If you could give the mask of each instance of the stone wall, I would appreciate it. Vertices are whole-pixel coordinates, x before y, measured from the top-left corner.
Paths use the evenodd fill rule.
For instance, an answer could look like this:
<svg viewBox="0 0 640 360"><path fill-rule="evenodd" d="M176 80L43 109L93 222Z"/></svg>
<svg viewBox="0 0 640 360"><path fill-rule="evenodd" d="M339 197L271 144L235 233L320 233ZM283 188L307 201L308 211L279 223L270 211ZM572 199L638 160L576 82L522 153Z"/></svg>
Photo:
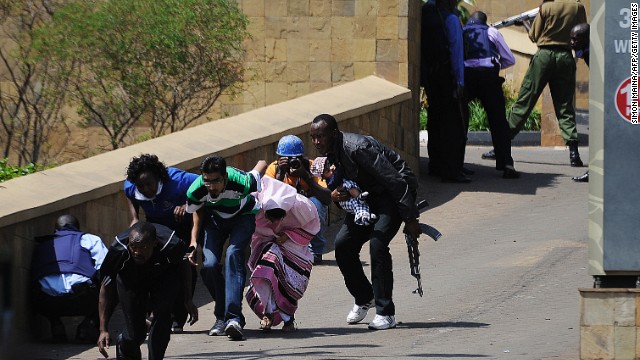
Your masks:
<svg viewBox="0 0 640 360"><path fill-rule="evenodd" d="M245 64L249 74L243 94L234 99L227 98L220 103L219 114L236 114L284 101L373 75L410 89L413 94L419 94L419 24L422 0L238 0L238 4L250 21L249 30L253 37L246 45L247 59ZM406 110L406 116L419 122L419 97L414 95L413 105Z"/></svg>
<svg viewBox="0 0 640 360"><path fill-rule="evenodd" d="M27 292L29 265L34 237L51 233L56 218L63 213L70 213L79 218L83 230L99 235L108 246L114 235L127 228L130 220L126 201L122 189L126 168L131 158L142 153L154 153L167 165L195 171L206 156L216 154L225 157L230 165L243 169L251 169L260 158L269 161L276 159L275 151L278 140L285 134L296 134L304 140L307 154L311 157L317 156L308 135L311 120L320 113L333 114L338 119L341 130L373 135L400 153L417 173L419 159L418 124L410 115L413 106L411 93L408 89L373 76L305 96L192 128L131 146L8 181L0 186L0 282L3 294L0 298L0 322L12 318L10 326L0 326L0 344L4 342L2 328L8 329L11 336L24 337L28 332Z"/></svg>
<svg viewBox="0 0 640 360"><path fill-rule="evenodd" d="M420 35L419 28L422 0L236 0L250 21L249 30L253 37L246 42L247 55L245 66L248 70L243 91L236 96L223 96L208 115L199 120L200 124L215 119L232 116L373 75L410 89L414 95L418 93ZM72 135L69 140L52 139L51 143L62 143L67 146L55 159L59 164L97 154L109 148L100 128L80 129L72 125ZM478 0L476 8L487 12L490 23L539 6L540 0ZM517 92L531 53L516 53L518 63L504 74L508 81ZM586 110L588 85L588 69L579 62L577 107ZM413 105L407 115L418 121L419 98L414 96ZM137 127L133 130L131 139L144 133L146 128ZM512 47L530 41L525 37L516 37ZM549 130L557 130L557 125L551 120ZM518 27L510 27L509 31L522 32ZM582 0L588 11L590 0ZM76 141L79 139L91 138L91 141ZM553 118L553 111L545 110Z"/></svg>
<svg viewBox="0 0 640 360"><path fill-rule="evenodd" d="M240 8L250 21L249 28L252 38L245 43L247 55L244 65L247 70L242 92L233 96L228 95L222 96L211 111L195 123L201 124L218 119L241 114L245 112L281 102L373 75L407 88L418 94L418 70L419 36L418 25L422 0L236 0ZM52 160L58 164L81 159L106 151L110 148L102 129L98 127L80 128L69 121L73 137L55 138L50 141L56 153ZM142 126L135 126L127 140L131 144L138 138L144 136L147 129ZM418 121L418 99L416 96L411 112L406 115ZM73 109L69 108L71 120L78 118ZM87 138L91 141L75 141Z"/></svg>
<svg viewBox="0 0 640 360"><path fill-rule="evenodd" d="M580 360L611 360L636 359L640 358L640 321L640 289L579 289L580 293Z"/></svg>
<svg viewBox="0 0 640 360"><path fill-rule="evenodd" d="M245 83L246 90L236 99L225 98L216 110L217 114L237 114L263 106L272 104L367 76L374 75L410 89L414 94L418 94L420 36L419 31L421 0L238 0L239 5L251 22L250 29L253 39L247 43L248 56L246 66L250 74L250 80ZM471 11L478 9L487 13L491 23L540 6L540 0L478 0L476 6ZM541 145L546 146L564 145L557 123L548 88L540 99L544 129L541 134ZM517 62L516 66L506 71L504 75L516 94L527 67L533 52L516 52ZM578 63L576 107L584 111L588 105L588 69L584 63ZM418 119L418 96L414 98L415 110L411 115ZM518 42L529 42L528 36L513 38ZM508 31L524 32L523 28L512 26ZM583 0L588 15L590 8L590 0ZM509 45L516 48L520 45L515 43Z"/></svg>
<svg viewBox="0 0 640 360"><path fill-rule="evenodd" d="M250 19L250 32L254 38L246 44L248 55L246 66L253 76L246 84L247 89L235 104L225 105L225 112L233 114L291 99L340 84L374 75L410 89L417 79L417 46L419 42L417 27L421 4L421 0L238 0L239 6Z"/></svg>

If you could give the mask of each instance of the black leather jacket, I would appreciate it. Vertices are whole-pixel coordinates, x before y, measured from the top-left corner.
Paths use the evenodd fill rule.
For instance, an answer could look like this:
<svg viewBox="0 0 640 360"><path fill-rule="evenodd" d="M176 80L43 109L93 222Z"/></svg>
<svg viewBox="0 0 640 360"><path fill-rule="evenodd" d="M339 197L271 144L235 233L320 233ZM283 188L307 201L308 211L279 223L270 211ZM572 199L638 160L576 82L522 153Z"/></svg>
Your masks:
<svg viewBox="0 0 640 360"><path fill-rule="evenodd" d="M363 191L367 191L373 196L388 196L396 202L400 214L403 221L409 221L420 217L416 206L417 178L407 164L398 154L381 143L373 137L351 133L341 132L333 150L335 156L343 168L344 178L355 181Z"/></svg>

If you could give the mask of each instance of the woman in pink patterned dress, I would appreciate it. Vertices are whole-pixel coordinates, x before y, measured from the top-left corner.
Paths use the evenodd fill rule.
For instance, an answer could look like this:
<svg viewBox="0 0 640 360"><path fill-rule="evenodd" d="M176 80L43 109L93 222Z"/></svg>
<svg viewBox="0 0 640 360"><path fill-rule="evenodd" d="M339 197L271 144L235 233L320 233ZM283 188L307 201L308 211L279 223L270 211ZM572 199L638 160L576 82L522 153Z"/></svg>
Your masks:
<svg viewBox="0 0 640 360"><path fill-rule="evenodd" d="M298 305L298 301L303 295L307 287L313 262L313 256L307 244L320 229L319 218L314 204L305 197L298 194L294 187L265 176L262 180L262 191L256 195L263 207L256 217L256 229L251 241L251 253L248 265L251 272L250 285L245 297L249 305L260 319L260 328L266 331L284 321L283 331L291 331L296 329L294 315Z"/></svg>

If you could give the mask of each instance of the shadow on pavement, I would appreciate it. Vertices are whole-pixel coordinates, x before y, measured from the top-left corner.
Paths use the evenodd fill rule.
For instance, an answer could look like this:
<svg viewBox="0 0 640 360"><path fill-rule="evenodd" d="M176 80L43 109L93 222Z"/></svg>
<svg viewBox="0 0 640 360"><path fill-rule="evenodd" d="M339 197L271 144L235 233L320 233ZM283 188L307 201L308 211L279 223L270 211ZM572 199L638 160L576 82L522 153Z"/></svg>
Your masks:
<svg viewBox="0 0 640 360"><path fill-rule="evenodd" d="M257 359L294 358L306 359L327 358L338 358L342 357L340 351L330 351L336 346L320 346L309 348L302 347L288 348L280 348L278 353L290 351L285 355L279 355L267 349L260 351L250 351L242 352L237 350L225 352L206 352L176 357L165 357L168 359L241 359ZM354 344L348 346L351 348L358 348L356 347L368 348L375 347L375 345L365 344Z"/></svg>
<svg viewBox="0 0 640 360"><path fill-rule="evenodd" d="M454 353L450 354L432 353L426 353L424 354L419 354L411 355L411 357L424 358L435 358L439 359L446 358L485 358L492 357L488 355L476 354L464 354Z"/></svg>
<svg viewBox="0 0 640 360"><path fill-rule="evenodd" d="M316 346L310 345L305 346L279 347L273 351L267 348L260 351L238 351L237 347L227 351L219 351L196 353L188 355L182 355L177 358L184 359L192 358L197 359L258 359L283 358L302 358L306 359L323 358L339 358L341 353L340 349L345 348L351 349L358 348L369 349L381 346L368 343L351 343L343 345L327 345L325 344ZM266 338L284 338L289 340L340 335L349 335L354 333L354 331L344 331L355 328L355 332L370 332L365 328L359 328L355 327L339 328L328 328L300 329L294 332L283 332L278 329L274 329L269 332L265 332L258 330L245 330L245 336L253 338L257 337Z"/></svg>
<svg viewBox="0 0 640 360"><path fill-rule="evenodd" d="M507 193L527 195L535 195L539 189L551 186L557 183L558 178L564 174L554 173L529 173L520 171L521 179L503 179L501 171L495 170L492 162L487 162L488 165L483 165L471 163L465 163L466 168L475 172L470 183L463 184L449 183L443 183L439 177L428 176L428 165L429 159L425 157L420 157L420 177L418 195L419 200L426 199L429 203L429 208L433 208L446 203L454 198L463 192L480 192Z"/></svg>
<svg viewBox="0 0 640 360"><path fill-rule="evenodd" d="M418 328L481 328L490 326L491 325L486 323L468 322L402 322L397 325L401 328L403 327Z"/></svg>
<svg viewBox="0 0 640 360"><path fill-rule="evenodd" d="M329 336L341 336L366 333L371 332L367 327L366 323L356 325L339 327L320 327L306 328L302 327L295 331L287 332L281 330L281 324L269 331L264 331L256 329L248 329L246 328L243 330L247 338L267 338L300 339L305 339Z"/></svg>

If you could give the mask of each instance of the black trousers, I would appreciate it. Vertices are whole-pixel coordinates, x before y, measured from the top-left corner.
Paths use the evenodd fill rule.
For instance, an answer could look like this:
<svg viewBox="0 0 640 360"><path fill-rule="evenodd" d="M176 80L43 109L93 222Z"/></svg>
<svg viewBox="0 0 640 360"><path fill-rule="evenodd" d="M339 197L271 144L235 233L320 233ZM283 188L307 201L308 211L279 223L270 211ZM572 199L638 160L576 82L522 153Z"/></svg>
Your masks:
<svg viewBox="0 0 640 360"><path fill-rule="evenodd" d="M148 344L149 360L155 360L163 358L170 339L172 319L171 313L176 299L183 286L181 270L176 267L172 267L154 276L149 275L148 267L128 266L119 273L116 280L118 296L125 320L125 328L117 340L118 352L118 359L141 359L140 347L146 338L146 318L147 310L152 311L154 315L148 335Z"/></svg>
<svg viewBox="0 0 640 360"><path fill-rule="evenodd" d="M389 249L389 244L399 229L402 222L396 205L393 200L383 196L376 196L371 194L368 199L371 211L378 216L378 220L375 224L368 226L355 225L353 214L347 214L341 228L336 236L335 245L335 257L340 270L344 278L345 285L357 304L362 305L375 298L376 313L380 315L395 315L395 306L392 299L393 291L393 278L392 259ZM371 270L371 283L364 272L360 257L360 253L363 246L368 240L370 244Z"/></svg>
<svg viewBox="0 0 640 360"><path fill-rule="evenodd" d="M35 283L32 293L32 304L35 311L43 315L50 321L52 325L59 324L61 316L73 316L84 315L87 319L92 321L96 324L99 324L98 313L99 287L86 283L75 285L72 293L59 296L51 296L41 291L39 284Z"/></svg>
<svg viewBox="0 0 640 360"><path fill-rule="evenodd" d="M506 118L505 107L505 99L502 87L505 79L499 76L499 69L497 68L465 68L465 94L467 104L474 99L479 99L487 114L493 144L496 156L496 169L503 170L506 165L513 165L513 160L511 154L511 140L509 126ZM468 106L465 106L467 121L468 122L469 111Z"/></svg>
<svg viewBox="0 0 640 360"><path fill-rule="evenodd" d="M464 104L454 97L454 81L447 66L440 66L428 70L427 81L425 85L425 92L427 96L428 106L427 110L428 118L427 124L428 140L427 148L429 157L429 172L433 175L439 175L445 178L451 178L459 175L464 163L467 127L462 114Z"/></svg>
<svg viewBox="0 0 640 360"><path fill-rule="evenodd" d="M179 327L184 327L188 317L187 311L184 305L184 287L181 287L174 303L172 314L172 323L176 323ZM192 221L184 221L174 229L176 236L188 243L190 241L192 225ZM197 271L196 267L191 267L191 296L193 296L196 287L197 275ZM149 221L163 224L161 220L149 219ZM147 313L153 313L150 309Z"/></svg>
<svg viewBox="0 0 640 360"><path fill-rule="evenodd" d="M183 328L187 320L188 314L186 308L184 304L184 286L181 286L177 295L173 306L172 315L172 323L175 322L179 326ZM191 296L193 297L195 291L197 278L197 270L195 266L190 266L191 274Z"/></svg>

